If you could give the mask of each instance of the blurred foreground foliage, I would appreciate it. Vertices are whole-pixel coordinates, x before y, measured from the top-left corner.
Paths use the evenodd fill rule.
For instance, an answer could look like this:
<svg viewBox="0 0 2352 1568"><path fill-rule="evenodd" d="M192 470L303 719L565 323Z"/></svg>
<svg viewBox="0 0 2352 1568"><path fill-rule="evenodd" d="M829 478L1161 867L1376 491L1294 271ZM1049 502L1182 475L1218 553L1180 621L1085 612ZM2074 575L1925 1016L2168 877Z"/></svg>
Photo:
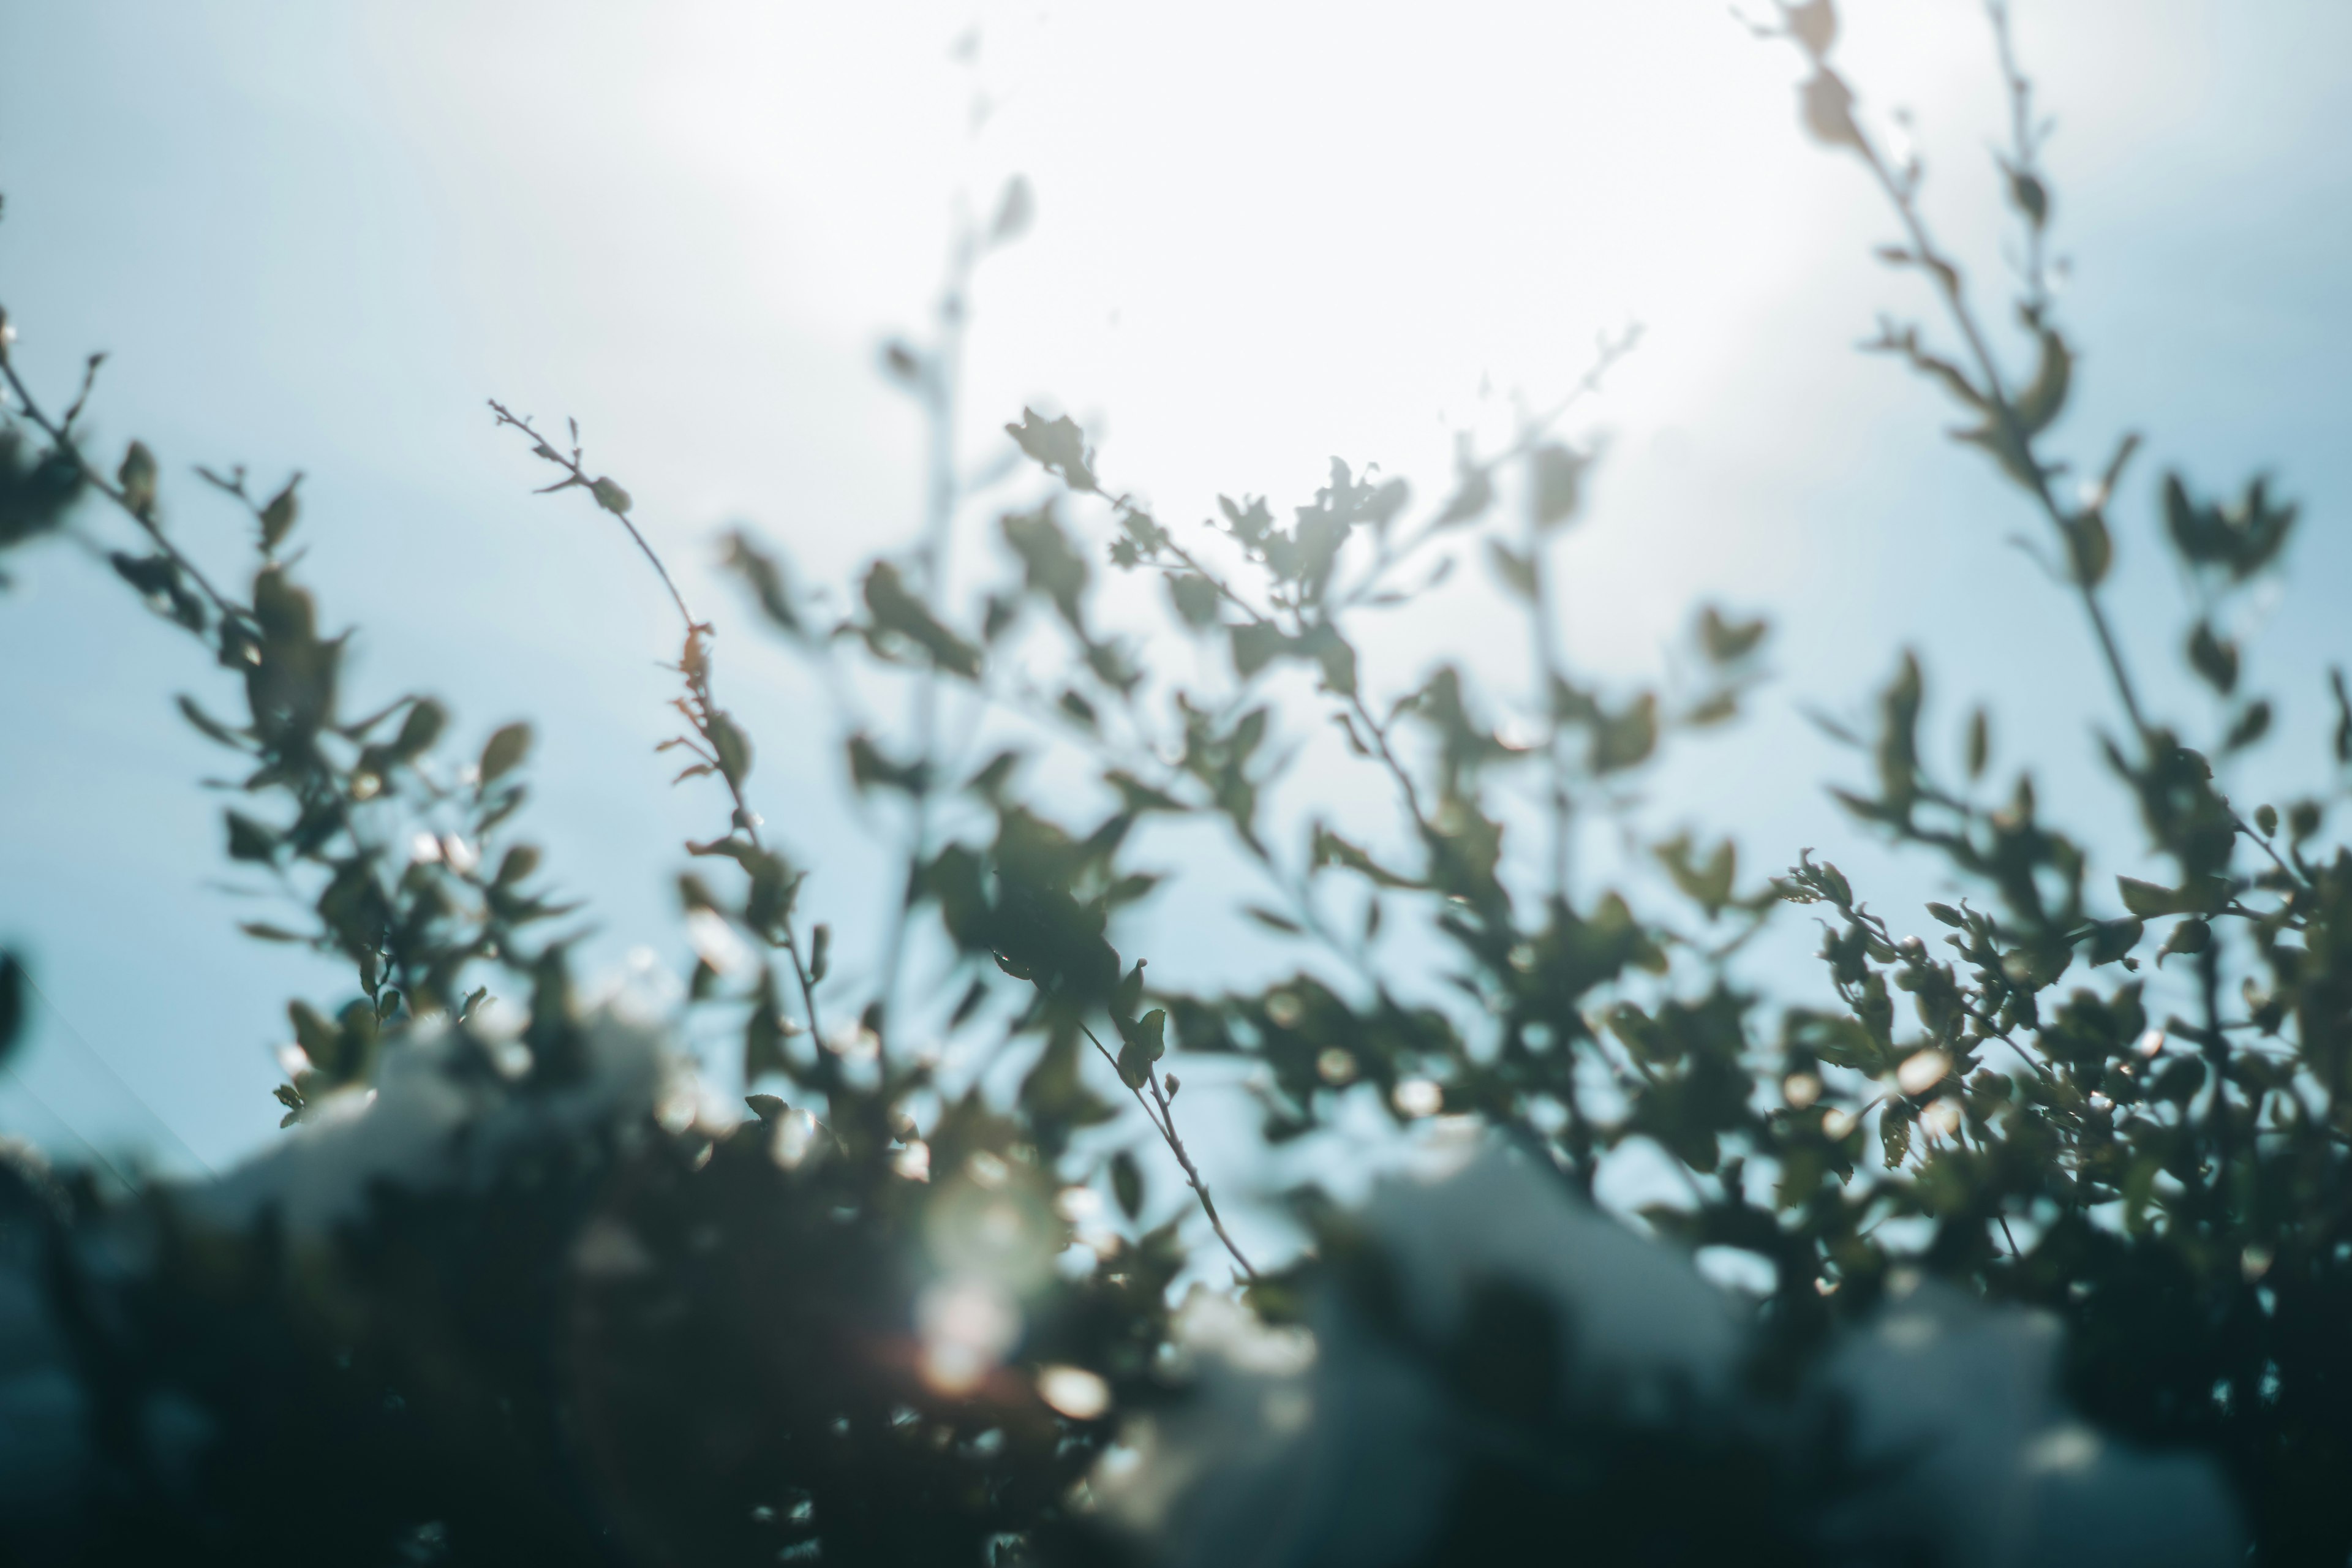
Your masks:
<svg viewBox="0 0 2352 1568"><path fill-rule="evenodd" d="M803 898L809 864L759 814L755 738L719 697L715 624L696 615L580 440L492 405L552 479L625 528L676 601L679 780L718 786L677 887L696 963L680 1015L655 1024L573 996L574 911L517 826L528 795L529 727L464 738L430 697L345 711L341 631L299 577L299 487L197 469L249 526L255 556L234 578L206 574L166 518L163 464L142 443L102 462L80 426L94 374L54 413L1 345L0 549L76 536L217 667L182 714L235 760L224 845L294 912L245 930L347 964L345 994L289 1006L285 1145L215 1184L119 1192L20 1154L0 1171L0 1517L17 1560L268 1562L1468 1562L1582 1547L1606 1562L2042 1562L2127 1546L2139 1561L2221 1561L2242 1523L2262 1563L2343 1563L2352 1528L2352 855L2322 831L2352 756L2352 702L2332 671L2331 777L2306 795L2242 805L2215 768L2271 736L2231 610L2283 559L2297 514L2259 479L2229 499L2164 476L2154 531L2194 590L2181 650L2220 717L2192 734L2147 708L2107 619L2131 436L2081 485L2051 447L2074 362L2048 287L2043 126L1991 8L2015 124L2000 169L2021 230L2015 374L1919 212L1920 167L1883 152L1832 65L1835 16L1812 0L1767 27L1804 55L1803 124L1866 167L1901 226L1883 258L1925 281L1943 327L1888 321L1874 345L1936 383L2046 531L2043 568L2089 619L2116 713L2100 745L2158 875L2111 877L1993 761L1990 714L1964 726L1957 776L1930 766L1922 668L1900 657L1844 805L1974 891L1927 908L1941 943L1899 934L1826 859L1746 877L1729 842L1647 841L1617 888L1575 864L1584 820L1638 836L1636 784L1669 740L1728 721L1762 672L1766 626L1707 607L1667 686L1618 690L1568 667L1556 624L1559 545L1580 518L1590 456L1541 416L1493 453L1468 445L1435 496L1344 461L1289 515L1252 496L1184 526L1120 488L1076 424L1026 410L1004 430L1045 488L996 511L990 578L952 558L968 495L952 436L973 270L1028 221L1025 184L960 243L929 334L884 353L935 436L923 533L831 597L748 532L725 542L747 605L837 693L846 778L893 833L903 894L851 975ZM1307 1179L1290 1196L1306 1248L1254 1262L1229 1231L1177 1121L1183 1057L1247 1063L1268 1143L1342 1150L1370 1107L1451 1174L1348 1209ZM1235 952L1293 954L1295 973L1213 992L1161 985L1112 938L1165 876L1145 847L1165 826L1215 829L1264 885ZM1367 639L1465 559L1525 611L1533 656L1525 690L1488 691L1452 663L1381 688ZM1318 733L1383 782L1395 818L1374 832L1270 805L1286 765ZM1740 965L1749 938L1790 902L1819 916L1835 1006L1791 1005ZM1654 1242L1589 1206L1603 1163L1636 1145L1663 1155L1681 1191L1638 1215ZM1667 1245L1743 1253L1767 1283L1747 1297L1705 1285ZM747 1118L683 1049L718 1028L737 1044ZM24 973L0 958L0 1043L20 1025ZM1212 674L1179 682L1164 655L1189 639ZM1630 339L1602 342L1591 391Z"/></svg>

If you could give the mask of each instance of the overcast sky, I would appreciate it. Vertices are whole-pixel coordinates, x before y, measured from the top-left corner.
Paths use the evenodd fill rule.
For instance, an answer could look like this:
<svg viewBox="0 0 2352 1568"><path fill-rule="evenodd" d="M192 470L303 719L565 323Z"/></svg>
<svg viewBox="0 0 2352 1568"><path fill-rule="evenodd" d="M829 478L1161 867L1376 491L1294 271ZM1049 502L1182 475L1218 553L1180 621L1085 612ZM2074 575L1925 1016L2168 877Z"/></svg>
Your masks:
<svg viewBox="0 0 2352 1568"><path fill-rule="evenodd" d="M1940 734L1977 696L2003 689L2004 753L2132 850L2085 762L2099 693L2079 622L2007 538L2035 521L1940 432L1948 413L1891 364L1853 352L1881 310L1923 313L1916 285L1869 259L1891 227L1856 166L1799 132L1788 49L1757 42L1717 0L1566 0L1539 5L553 4L82 2L0 6L0 285L27 370L57 388L91 348L113 352L95 416L109 443L139 435L177 476L176 531L205 558L234 562L237 528L184 479L193 462L305 470L307 572L336 623L356 623L362 692L438 691L475 734L516 715L541 723L533 835L604 920L601 962L640 943L683 962L667 890L679 838L709 830L709 802L669 793L656 759L670 625L659 588L585 508L528 496L540 476L483 412L487 395L583 423L595 466L622 478L693 597L736 618L723 647L737 706L764 742L761 797L839 909L866 910L822 709L709 572L717 529L747 519L832 581L913 532L921 448L913 413L873 369L884 336L921 320L959 208L985 209L1014 173L1035 189L1038 221L980 282L963 450L981 464L1025 400L1087 422L1115 478L1174 519L1205 515L1218 491L1305 500L1334 453L1442 484L1455 430L1504 434L1514 395L1548 405L1583 372L1596 333L1643 323L1643 344L1570 427L1606 447L1591 518L1565 546L1570 647L1585 667L1619 678L1650 673L1702 598L1770 612L1780 626L1772 693L1744 731L1664 770L1658 810L1738 832L1759 870L1811 844L1879 867L1820 790L1853 769L1797 713L1858 712L1906 640L1927 658ZM2061 433L2087 468L2129 426L2153 451L2118 514L2126 617L2160 707L2201 725L2211 717L2176 673L2179 587L2151 550L2153 477L2172 463L2215 489L2267 466L2307 508L2289 589L2265 601L2255 676L2281 691L2281 773L2319 777L2320 667L2346 657L2352 461L2339 367L2352 360L2352 9L2320 0L2019 0L2021 44L2061 127L2051 150L2081 394ZM211 677L81 552L59 546L14 563L0 626L0 939L27 952L46 998L0 1123L60 1147L79 1136L219 1164L268 1134L284 995L334 996L341 976L235 936L206 748L169 703ZM2000 283L2000 214L1985 153L2003 110L1986 33L1969 0L1853 0L1842 60L1872 110L1912 110L1936 219L1983 289ZM1381 655L1398 679L1444 647L1492 659L1490 601L1472 590L1437 602Z"/></svg>

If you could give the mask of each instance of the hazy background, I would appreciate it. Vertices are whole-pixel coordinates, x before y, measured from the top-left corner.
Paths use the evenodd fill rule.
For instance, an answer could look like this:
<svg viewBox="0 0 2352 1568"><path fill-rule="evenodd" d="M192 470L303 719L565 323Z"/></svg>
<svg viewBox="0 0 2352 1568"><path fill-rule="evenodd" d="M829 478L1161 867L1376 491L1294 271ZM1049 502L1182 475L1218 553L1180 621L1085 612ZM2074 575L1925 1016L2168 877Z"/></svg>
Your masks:
<svg viewBox="0 0 2352 1568"><path fill-rule="evenodd" d="M2001 689L2000 760L2035 762L2048 805L2126 857L2137 840L2092 772L2084 724L2101 699L2077 614L2003 538L2038 526L1979 463L1939 438L1947 411L1894 365L1851 352L1882 308L1925 313L1916 284L1868 258L1891 225L1855 166L1798 132L1790 53L1756 41L1714 0L1400 6L1281 5L306 4L0 0L0 284L28 372L62 392L88 349L114 351L94 418L107 451L137 434L163 458L176 533L204 560L235 562L244 531L184 476L193 462L304 471L306 576L358 637L356 701L416 688L446 696L472 736L517 715L540 722L530 833L604 920L596 963L645 944L683 967L669 886L679 839L717 821L710 800L665 786L669 608L641 563L578 498L530 499L541 477L482 400L572 416L723 637L725 694L763 745L754 792L856 955L873 898L823 707L708 570L719 525L751 521L822 581L912 535L921 467L914 411L873 370L885 334L922 319L959 204L983 211L1013 172L1034 184L1038 222L982 275L970 365L965 457L984 463L1024 400L1075 413L1100 440L1105 471L1177 522L1206 514L1218 490L1306 500L1335 452L1442 487L1455 428L1504 435L1513 392L1546 406L1583 371L1595 332L1643 322L1644 345L1569 428L1608 443L1589 519L1565 547L1570 647L1588 669L1649 674L1705 596L1773 614L1776 681L1740 732L1669 761L1655 811L1738 833L1751 876L1814 844L1907 899L1931 889L1923 867L1889 868L1820 794L1854 768L1797 714L1859 711L1906 639L1927 659L1939 739L1978 696ZM2338 368L2352 359L2352 9L2318 0L2020 0L2020 42L2062 127L2050 153L2080 395L2061 432L2087 468L2131 425L2153 445L2117 512L2125 630L2165 712L2210 725L2170 645L2180 590L2148 548L2159 464L2221 489L2271 466L2307 515L2250 675L2281 699L2284 736L2252 769L2321 777L2323 665L2346 658L2352 460ZM59 1148L148 1146L165 1164L224 1163L268 1135L284 995L339 996L347 977L233 931L265 911L225 891L212 750L170 708L213 677L101 567L61 545L15 561L0 619L0 940L26 952L46 1000L0 1100L0 1125ZM1969 0L1853 0L1842 62L1871 107L1910 106L1930 165L1929 206L1981 288L1998 284L1999 210L1984 155L2003 110L1981 17ZM1442 647L1516 671L1475 583L1421 613L1381 654L1399 679ZM1162 913L1152 949L1180 964L1200 931Z"/></svg>

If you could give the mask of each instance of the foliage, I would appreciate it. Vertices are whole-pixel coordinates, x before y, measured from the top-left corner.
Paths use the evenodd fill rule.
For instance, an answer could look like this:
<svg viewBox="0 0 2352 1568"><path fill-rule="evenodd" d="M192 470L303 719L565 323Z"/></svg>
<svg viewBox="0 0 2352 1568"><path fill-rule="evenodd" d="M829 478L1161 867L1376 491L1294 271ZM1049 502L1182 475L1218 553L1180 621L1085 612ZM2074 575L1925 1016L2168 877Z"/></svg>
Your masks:
<svg viewBox="0 0 2352 1568"><path fill-rule="evenodd" d="M1150 1553L1112 1524L1105 1448L1217 1398L1214 1373L1187 1370L1171 1288L1200 1268L1181 1213L1145 1229L1153 1174L1181 1181L1262 1326L1387 1322L1394 1247L1308 1185L1292 1195L1314 1247L1253 1260L1179 1131L1177 1062L1232 1058L1256 1070L1266 1140L1335 1138L1368 1100L1404 1131L1447 1118L1517 1150L1588 1200L1607 1162L1636 1146L1662 1151L1685 1191L1640 1219L1682 1247L1738 1249L1770 1266L1748 1314L1759 1397L1867 1409L1834 1367L1923 1274L1970 1299L2039 1308L2066 1323L2065 1387L2088 1417L2227 1466L2263 1562L2338 1562L2352 1551L2352 855L2321 833L2352 739L2341 675L2332 746L2339 775L2310 795L2242 809L2216 765L2269 739L2273 712L2230 630L2231 606L2279 565L2297 516L2256 479L2234 500L2168 474L2157 493L2165 544L2195 586L2182 644L2222 716L2205 738L2154 717L2109 621L2110 524L2138 438L2116 443L2098 481L2073 496L2052 449L2075 355L2050 295L2046 128L1990 6L2013 112L2000 168L2022 232L2013 306L2031 371L2011 372L1921 210L1922 169L1890 158L1833 65L1829 0L1781 6L1773 35L1808 61L1803 124L1864 166L1901 231L1885 260L1926 282L1945 331L1887 321L1873 345L1940 386L1960 408L1958 439L1994 464L2050 531L2043 564L2087 617L2118 724L2101 738L2163 879L2095 876L2090 848L2040 816L2030 773L1996 788L1987 714L1962 734L1965 780L1943 776L1922 744L1927 675L1906 654L1881 697L1853 815L1977 892L1928 909L1952 957L1899 937L1832 863L1746 880L1730 843L1664 837L1614 887L1579 871L1580 820L1643 832L1632 795L1668 741L1724 722L1761 675L1767 630L1717 607L1701 610L1680 679L1616 690L1568 666L1556 619L1591 454L1556 432L1632 337L1606 341L1570 397L1432 497L1334 458L1327 483L1288 515L1244 495L1186 529L1123 488L1076 423L1026 409L1003 427L1050 488L998 510L990 583L953 555L961 516L957 377L976 268L1019 235L1031 198L961 239L927 342L893 341L884 363L932 430L926 526L912 549L872 561L845 597L808 591L773 548L739 532L725 557L766 627L826 673L848 734L846 777L895 826L901 890L869 981L836 975L797 851L772 839L755 805L758 748L717 693L717 622L698 617L635 522L621 483L500 403L554 493L579 491L641 550L679 615L678 782L721 791L710 837L687 844L681 912L698 956L693 1018L740 1039L748 1121L679 1058L613 1045L630 1026L573 1000L568 907L507 834L526 796L527 728L456 747L437 702L409 696L346 718L335 633L288 554L298 482L197 471L251 523L249 580L211 581L165 528L163 469L145 445L110 467L78 426L97 368L53 417L1 346L0 550L61 530L123 532L107 558L157 614L185 628L243 707L180 709L239 757L226 852L268 870L299 913L253 934L352 966L352 990L289 1007L289 1152L265 1158L240 1205L163 1187L117 1201L27 1166L5 1180L4 1240L78 1434L39 1509L50 1550L236 1560L1094 1561ZM1427 1560L1516 1549L1622 1499L1607 1546L1661 1559L1839 1560L1853 1489L1896 1482L1767 1458L1785 1445L1732 1429L1549 1404L1526 1417L1559 1466L1468 1469ZM1214 830L1264 884L1241 916L1294 972L1196 992L1155 983L1122 931L1164 874L1146 858L1150 830ZM1392 689L1369 656L1381 618L1481 558L1526 616L1533 653L1523 695L1445 663ZM1313 736L1373 772L1395 803L1390 829L1345 830L1276 805L1286 764ZM1473 1405L1529 1388L1548 1354L1524 1301L1433 1353ZM1821 916L1835 1008L1806 1007L1742 967L1749 939L1785 902ZM413 1126L330 1224L291 1218L334 1153ZM1181 683L1155 655L1175 638L1221 655L1222 679ZM1666 1501L1694 1489L1740 1500L1704 1521ZM0 960L0 1043L15 1026L18 971Z"/></svg>

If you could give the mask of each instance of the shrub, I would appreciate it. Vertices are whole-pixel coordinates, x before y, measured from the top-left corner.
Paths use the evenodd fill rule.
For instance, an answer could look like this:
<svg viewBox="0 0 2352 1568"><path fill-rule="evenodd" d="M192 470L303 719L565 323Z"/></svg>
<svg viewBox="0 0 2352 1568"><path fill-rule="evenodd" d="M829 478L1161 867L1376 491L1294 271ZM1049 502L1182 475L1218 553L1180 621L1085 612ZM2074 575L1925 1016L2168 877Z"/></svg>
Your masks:
<svg viewBox="0 0 2352 1568"><path fill-rule="evenodd" d="M26 1552L61 1560L838 1561L1467 1560L1586 1539L1605 1557L2032 1561L2105 1547L2214 1562L2236 1530L2199 1453L2226 1471L2263 1562L2342 1561L2352 1519L2337 1479L2352 1451L2352 1237L2343 1227L2352 1047L2352 857L2320 832L2331 792L2242 807L2214 771L2270 732L2225 608L2281 561L2297 516L2258 479L2229 500L2160 480L2163 540L2195 588L2185 657L2228 707L2215 735L2187 735L2147 709L2112 629L2105 589L2134 436L2075 493L2052 443L2075 363L2042 263L2053 207L2030 91L1990 7L2015 128L2000 164L2022 240L2012 308L2032 369L2016 376L1919 205L1920 167L1893 159L1854 117L1828 0L1808 0L1769 27L1808 59L1801 122L1879 186L1901 231L1884 259L1927 284L1943 328L1888 321L1873 346L1939 385L2045 534L2044 565L2092 626L2116 711L2103 752L2167 877L2095 879L2086 847L2039 815L2030 775L1996 788L1983 714L1964 733L1965 780L1932 772L1918 737L1926 673L1899 658L1847 809L1979 891L1928 909L1949 956L1892 929L1826 859L1745 880L1731 844L1647 843L1672 900L1572 874L1579 815L1612 816L1664 742L1730 719L1760 673L1763 623L1702 609L1682 682L1613 689L1566 664L1552 623L1555 544L1579 520L1589 456L1544 416L1497 452L1465 449L1437 497L1345 462L1289 517L1248 496L1188 531L1135 500L1073 421L1024 409L1005 431L1051 488L996 520L1007 575L975 605L948 593L958 489L942 465L925 538L863 571L840 613L749 532L727 542L746 604L850 704L847 776L900 829L887 961L868 983L836 977L797 850L764 826L754 739L722 700L713 623L691 609L581 441L493 403L528 456L629 535L676 602L679 777L714 803L678 891L698 954L686 1009L740 1040L746 1119L647 1021L574 1001L569 912L521 822L531 732L517 724L462 744L432 698L345 712L340 637L298 574L299 489L199 470L251 523L251 576L215 582L165 528L163 466L142 443L102 463L78 427L97 369L55 414L1 349L0 550L73 529L221 671L182 712L244 770L226 851L299 889L309 917L247 931L341 957L353 989L290 1006L286 1143L216 1185L110 1193L20 1157L0 1183L7 1432L0 1518ZM1180 1128L1181 1055L1233 1057L1257 1068L1268 1142L1294 1141L1370 1099L1418 1145L1490 1144L1453 1183L1346 1209L1310 1182L1291 1196L1310 1247L1283 1260L1244 1256ZM1137 841L1161 821L1221 831L1267 889L1244 918L1313 956L1277 982L1209 992L1160 984L1112 937L1160 881ZM1402 690L1372 689L1363 639L1474 548L1530 621L1539 702L1522 714L1446 663ZM1656 1237L1763 1259L1770 1289L1739 1304L1586 1206L1603 1163L1635 1140L1664 1150L1685 1192L1638 1216ZM1329 728L1396 804L1384 838L1281 821L1264 804L1296 736ZM971 271L1028 210L1021 186L959 252L930 343L893 343L886 363L944 433ZM1790 902L1820 916L1837 1008L1789 1005L1743 977L1742 944ZM1179 637L1214 649L1229 679L1181 684L1148 656ZM1234 1280L1175 1310L1171 1288L1212 1247ZM1198 1208L1142 1230L1148 1181L1175 1179ZM2333 671L2335 763L2352 763L2352 700ZM0 1041L15 1029L21 973L0 963ZM911 692L903 726L862 697ZM1887 1401L1916 1379L1926 1415Z"/></svg>

